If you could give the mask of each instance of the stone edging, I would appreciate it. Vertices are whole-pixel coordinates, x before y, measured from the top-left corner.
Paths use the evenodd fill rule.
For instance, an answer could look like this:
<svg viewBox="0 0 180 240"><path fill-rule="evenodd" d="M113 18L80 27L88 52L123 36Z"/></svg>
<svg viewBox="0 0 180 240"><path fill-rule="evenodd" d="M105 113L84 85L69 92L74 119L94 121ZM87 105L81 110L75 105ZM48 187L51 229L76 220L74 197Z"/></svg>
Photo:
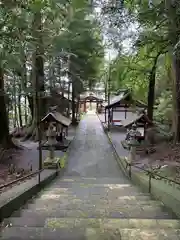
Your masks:
<svg viewBox="0 0 180 240"><path fill-rule="evenodd" d="M73 138L70 143L67 149L67 151L65 151L63 155L60 159L60 160L64 159L65 163L65 164L64 168L58 168L60 169L56 171L58 171L58 175L63 176L63 175L65 172L66 168L68 164L68 160L67 162L68 158L68 154L70 151L71 150L73 141L75 141L77 132L78 127L79 129L79 123L81 122L79 122L76 128L74 133L75 133Z"/></svg>
<svg viewBox="0 0 180 240"><path fill-rule="evenodd" d="M115 160L116 159L119 166L123 172L126 177L128 177L128 175L121 161L120 162L120 157L117 152L115 147L114 146L114 145L111 139L109 132L105 130L104 126L99 117L97 113L97 116L99 120L106 135L113 149L113 152L115 156Z"/></svg>
<svg viewBox="0 0 180 240"><path fill-rule="evenodd" d="M162 181L154 179L152 179L151 182L151 195L153 199L160 201L166 206L169 211L174 213L179 219L180 216L180 191L172 188L168 188L167 184ZM149 179L147 175L143 172L135 172L131 171L131 178L130 180L135 184L139 186L144 192L148 192ZM127 171L125 167L125 163L124 158L119 156L113 143L111 139L111 137L108 131L104 131L113 149L115 157L119 166L123 172L125 176L129 178ZM104 130L105 130L102 122L97 113L97 115Z"/></svg>

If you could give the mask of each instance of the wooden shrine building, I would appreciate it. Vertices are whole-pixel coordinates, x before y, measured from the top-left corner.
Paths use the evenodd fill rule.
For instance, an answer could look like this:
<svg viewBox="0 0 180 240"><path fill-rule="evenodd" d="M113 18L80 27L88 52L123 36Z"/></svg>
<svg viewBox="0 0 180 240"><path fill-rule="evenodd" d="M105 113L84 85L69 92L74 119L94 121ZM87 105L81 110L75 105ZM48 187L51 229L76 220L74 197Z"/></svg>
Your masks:
<svg viewBox="0 0 180 240"><path fill-rule="evenodd" d="M88 103L90 108L92 108L92 103L96 103L96 108L97 110L99 106L103 103L103 99L101 99L98 97L93 93L86 93L80 96L79 104L79 108L84 110L82 111L84 112L88 111L87 110L88 105L87 107Z"/></svg>
<svg viewBox="0 0 180 240"><path fill-rule="evenodd" d="M121 121L128 118L129 116L127 115L131 115L134 110L144 110L147 108L146 104L134 99L132 93L132 91L128 89L121 89L123 90L119 90L118 95L113 97L114 98L110 99L110 104L106 104L104 107L105 111L105 122L109 121L110 123L115 124L116 122L121 124ZM117 119L114 119L114 116L115 114Z"/></svg>

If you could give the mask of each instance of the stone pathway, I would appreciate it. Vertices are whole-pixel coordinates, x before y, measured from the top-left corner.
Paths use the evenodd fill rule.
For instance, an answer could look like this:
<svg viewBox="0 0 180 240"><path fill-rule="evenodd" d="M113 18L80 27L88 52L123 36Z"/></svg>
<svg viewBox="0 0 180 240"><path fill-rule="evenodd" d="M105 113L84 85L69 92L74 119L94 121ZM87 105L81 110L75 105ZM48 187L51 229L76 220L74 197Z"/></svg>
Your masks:
<svg viewBox="0 0 180 240"><path fill-rule="evenodd" d="M81 122L74 142L69 155L69 158L67 174L69 176L94 177L102 178L103 177L119 177L123 175L119 170L118 164L114 159L112 148L105 134L100 122L98 118L95 114L87 114L85 118Z"/></svg>
<svg viewBox="0 0 180 240"><path fill-rule="evenodd" d="M38 239L59 240L64 239L69 240L73 239L82 240L130 240L128 239L139 240L166 240L164 239L175 240L180 239L180 222L170 213L168 213L164 206L159 202L152 200L148 194L143 193L123 176L114 157L112 148L106 136L96 115L88 114L81 122L74 141L73 141L69 155L69 163L66 174L63 178L56 179L51 185L43 190L36 198L31 200L19 211L14 213L10 218L5 220L4 224L8 226L2 231L2 235L0 239Z"/></svg>

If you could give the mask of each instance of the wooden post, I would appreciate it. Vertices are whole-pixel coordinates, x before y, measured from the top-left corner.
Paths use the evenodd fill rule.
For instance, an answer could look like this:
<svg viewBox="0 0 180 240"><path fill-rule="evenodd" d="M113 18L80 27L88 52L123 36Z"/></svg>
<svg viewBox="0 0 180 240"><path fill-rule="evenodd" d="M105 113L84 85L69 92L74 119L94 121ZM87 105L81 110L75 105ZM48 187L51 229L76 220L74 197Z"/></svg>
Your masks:
<svg viewBox="0 0 180 240"><path fill-rule="evenodd" d="M66 136L68 136L68 127L66 127Z"/></svg>
<svg viewBox="0 0 180 240"><path fill-rule="evenodd" d="M90 99L89 107L91 111L92 109L92 101Z"/></svg>
<svg viewBox="0 0 180 240"><path fill-rule="evenodd" d="M84 113L86 109L86 104L84 99Z"/></svg>
<svg viewBox="0 0 180 240"><path fill-rule="evenodd" d="M79 102L79 112L81 112L82 104L83 103Z"/></svg>
<svg viewBox="0 0 180 240"><path fill-rule="evenodd" d="M136 146L131 146L130 149L129 155L129 159L130 163L134 162L136 159Z"/></svg>
<svg viewBox="0 0 180 240"><path fill-rule="evenodd" d="M125 103L125 120L127 117L127 105Z"/></svg>
<svg viewBox="0 0 180 240"><path fill-rule="evenodd" d="M54 148L53 144L54 145L56 141L56 132L54 131L54 127L52 123L50 123L48 131L48 137L49 151L49 155L50 159L54 159L55 155Z"/></svg>
<svg viewBox="0 0 180 240"><path fill-rule="evenodd" d="M108 106L110 105L110 86L111 88L110 83L110 65L109 67L108 80ZM108 128L108 132L110 129L110 107L108 107Z"/></svg>

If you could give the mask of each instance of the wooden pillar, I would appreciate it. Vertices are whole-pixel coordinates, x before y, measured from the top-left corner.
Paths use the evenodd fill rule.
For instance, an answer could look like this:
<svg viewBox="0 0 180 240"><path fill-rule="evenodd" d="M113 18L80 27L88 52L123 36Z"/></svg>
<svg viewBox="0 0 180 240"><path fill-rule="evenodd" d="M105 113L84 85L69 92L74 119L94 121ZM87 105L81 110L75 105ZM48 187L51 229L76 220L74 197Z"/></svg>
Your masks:
<svg viewBox="0 0 180 240"><path fill-rule="evenodd" d="M147 133L148 123L145 123L144 126L144 138L145 140L146 131Z"/></svg>
<svg viewBox="0 0 180 240"><path fill-rule="evenodd" d="M81 110L82 104L79 100L79 111L78 111L80 114Z"/></svg>
<svg viewBox="0 0 180 240"><path fill-rule="evenodd" d="M86 110L86 101L84 101L84 113Z"/></svg>
<svg viewBox="0 0 180 240"><path fill-rule="evenodd" d="M90 105L89 106L90 110L92 110L92 101L90 101Z"/></svg>
<svg viewBox="0 0 180 240"><path fill-rule="evenodd" d="M108 108L108 125L110 122L110 108Z"/></svg>
<svg viewBox="0 0 180 240"><path fill-rule="evenodd" d="M78 105L79 109L79 113L81 110L81 102L79 100L79 107Z"/></svg>
<svg viewBox="0 0 180 240"><path fill-rule="evenodd" d="M61 132L62 142L63 140L63 125L61 128Z"/></svg>
<svg viewBox="0 0 180 240"><path fill-rule="evenodd" d="M125 120L127 117L127 105L125 103Z"/></svg>

